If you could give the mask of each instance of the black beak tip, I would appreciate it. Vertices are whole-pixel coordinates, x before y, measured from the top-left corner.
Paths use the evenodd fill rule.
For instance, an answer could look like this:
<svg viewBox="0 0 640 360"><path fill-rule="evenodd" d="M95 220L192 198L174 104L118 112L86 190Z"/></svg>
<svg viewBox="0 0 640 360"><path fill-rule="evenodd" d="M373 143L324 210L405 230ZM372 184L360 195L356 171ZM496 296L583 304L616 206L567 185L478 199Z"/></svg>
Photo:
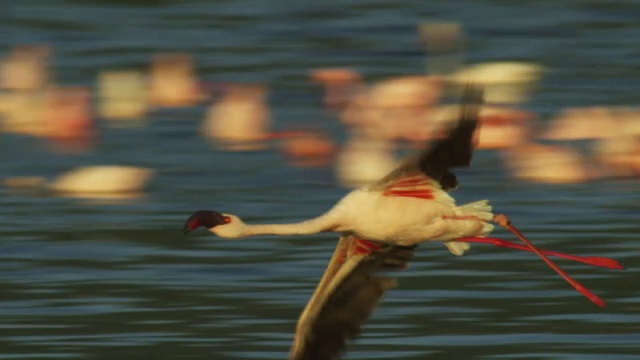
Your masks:
<svg viewBox="0 0 640 360"><path fill-rule="evenodd" d="M187 221L184 225L182 230L185 235L192 231L194 229L191 229L189 225L189 221Z"/></svg>

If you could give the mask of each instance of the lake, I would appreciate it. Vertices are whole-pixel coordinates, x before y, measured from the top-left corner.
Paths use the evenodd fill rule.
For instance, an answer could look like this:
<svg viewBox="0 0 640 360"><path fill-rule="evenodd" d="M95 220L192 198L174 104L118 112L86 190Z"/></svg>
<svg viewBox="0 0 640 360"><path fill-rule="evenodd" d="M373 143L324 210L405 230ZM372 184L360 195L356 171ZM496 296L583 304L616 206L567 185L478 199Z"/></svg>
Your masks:
<svg viewBox="0 0 640 360"><path fill-rule="evenodd" d="M292 168L274 147L266 151L228 153L212 146L196 132L206 109L199 107L183 110L153 110L144 128L103 128L99 145L87 153L64 156L52 154L37 139L0 134L0 178L22 175L51 176L80 165L117 164L151 167L157 171L145 196L133 201L107 202L24 194L2 190L0 209L0 359L286 359L297 318L323 272L338 238L330 234L296 238L260 237L235 241L220 240L203 231L184 237L181 224L195 209L210 208L240 215L248 222L292 222L321 213L348 191L337 183L332 167ZM271 86L270 102L276 129L301 123L324 126L338 140L345 135L338 122L320 109L319 93L306 76L313 67L351 66L373 81L392 76L425 73L425 55L417 40L417 24L429 21L461 21L468 35L467 62L519 60L539 62L548 69L532 100L524 106L547 118L565 107L596 104L637 106L640 83L640 21L640 1L471 1L447 2L362 0L317 2L238 0L199 1L141 0L31 0L22 2L3 0L0 6L0 53L23 43L47 43L53 45L55 80L61 84L94 86L98 70L146 67L154 53L166 50L192 53L203 81L265 82ZM399 275L400 288L390 291L365 328L363 337L349 348L347 359L640 359L640 239L640 184L636 181L600 181L571 185L532 184L509 178L494 152L480 151L471 169L458 171L461 187L454 194L460 203L487 198L539 246L573 254L615 257L629 268L625 271L611 271L558 260L564 269L608 302L602 310L583 298L534 255L477 244L463 257L454 257L440 244L422 244L410 268ZM514 239L505 231L496 231L497 236Z"/></svg>

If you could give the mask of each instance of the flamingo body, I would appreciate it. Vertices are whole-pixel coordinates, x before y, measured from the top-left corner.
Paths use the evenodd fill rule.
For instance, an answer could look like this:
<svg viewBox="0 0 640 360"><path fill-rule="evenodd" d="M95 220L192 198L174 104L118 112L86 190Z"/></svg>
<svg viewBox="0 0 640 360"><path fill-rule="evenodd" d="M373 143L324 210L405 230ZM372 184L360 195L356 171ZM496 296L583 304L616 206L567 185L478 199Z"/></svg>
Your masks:
<svg viewBox="0 0 640 360"><path fill-rule="evenodd" d="M422 183L406 190L389 190L382 192L365 188L355 190L345 196L328 214L337 219L334 231L342 233L352 234L359 238L396 245L407 246L430 240L446 241L461 237L486 235L493 229L493 225L486 222L492 219L491 208L486 201L478 203L471 207L457 207L454 199L445 192L432 180L424 176Z"/></svg>

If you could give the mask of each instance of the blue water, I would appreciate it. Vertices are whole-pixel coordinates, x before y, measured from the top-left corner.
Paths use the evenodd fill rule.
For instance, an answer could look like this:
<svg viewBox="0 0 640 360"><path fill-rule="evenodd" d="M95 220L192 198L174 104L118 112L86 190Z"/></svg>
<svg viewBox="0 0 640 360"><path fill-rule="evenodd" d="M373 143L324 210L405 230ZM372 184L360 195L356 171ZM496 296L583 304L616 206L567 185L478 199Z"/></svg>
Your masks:
<svg viewBox="0 0 640 360"><path fill-rule="evenodd" d="M144 128L103 128L99 145L88 153L66 156L51 154L39 140L0 133L0 177L27 175L51 176L80 165L117 164L151 167L157 171L145 197L128 202L108 203L1 191L0 215L0 359L285 359L297 318L322 273L337 239L331 235L296 238L267 237L225 242L202 232L186 238L180 233L183 220L194 210L206 207L237 214L249 222L294 221L321 213L348 191L337 184L332 168L292 168L274 147L264 152L230 153L219 150L196 134L206 108L155 110ZM461 21L468 34L467 61L532 60L549 68L533 99L524 106L546 117L565 107L596 104L636 106L639 86L640 1L603 2L589 1L471 1L449 2L335 1L310 4L291 1L87 1L35 0L0 3L0 52L4 54L14 45L34 42L51 44L55 51L53 67L57 83L94 85L99 69L144 68L158 51L182 51L194 55L202 81L267 82L271 89L270 98L276 129L295 124L317 124L329 129L336 140L343 136L339 125L319 107L318 90L308 81L307 72L314 67L350 66L372 79L425 72L425 57L417 42L416 26L423 21ZM454 257L440 244L423 245L410 269L400 275L400 287L390 292L347 355L351 359L640 359L639 215L640 183L602 181L573 185L534 185L509 178L492 152L478 152L472 169L460 171L461 188L454 193L460 203L487 197L541 247L577 254L616 257L629 268L623 272L591 268L575 263L559 262L565 269L608 302L604 310L591 305L533 255L477 244L465 257Z"/></svg>

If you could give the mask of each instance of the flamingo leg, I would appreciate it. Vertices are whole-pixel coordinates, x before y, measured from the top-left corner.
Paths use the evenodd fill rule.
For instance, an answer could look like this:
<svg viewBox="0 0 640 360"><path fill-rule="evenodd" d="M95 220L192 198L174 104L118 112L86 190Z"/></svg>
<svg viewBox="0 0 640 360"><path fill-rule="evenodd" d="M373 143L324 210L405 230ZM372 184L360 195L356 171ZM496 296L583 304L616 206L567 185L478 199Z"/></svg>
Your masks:
<svg viewBox="0 0 640 360"><path fill-rule="evenodd" d="M588 289L572 278L557 265L553 262L542 252L537 248L527 239L519 231L510 221L506 215L501 214L494 217L494 222L495 222L502 227L511 232L522 241L535 253L579 292L589 299L592 302L596 305L604 308L606 305L604 301Z"/></svg>
<svg viewBox="0 0 640 360"><path fill-rule="evenodd" d="M573 255L547 250L539 249L544 255L553 256L584 263L589 265L606 268L623 270L626 268L614 259L604 257L594 256L585 257L581 256ZM532 252L534 251L529 247L511 242L503 239L491 237L465 237L454 240L457 241L475 243L483 243L492 244L499 247L503 247Z"/></svg>

